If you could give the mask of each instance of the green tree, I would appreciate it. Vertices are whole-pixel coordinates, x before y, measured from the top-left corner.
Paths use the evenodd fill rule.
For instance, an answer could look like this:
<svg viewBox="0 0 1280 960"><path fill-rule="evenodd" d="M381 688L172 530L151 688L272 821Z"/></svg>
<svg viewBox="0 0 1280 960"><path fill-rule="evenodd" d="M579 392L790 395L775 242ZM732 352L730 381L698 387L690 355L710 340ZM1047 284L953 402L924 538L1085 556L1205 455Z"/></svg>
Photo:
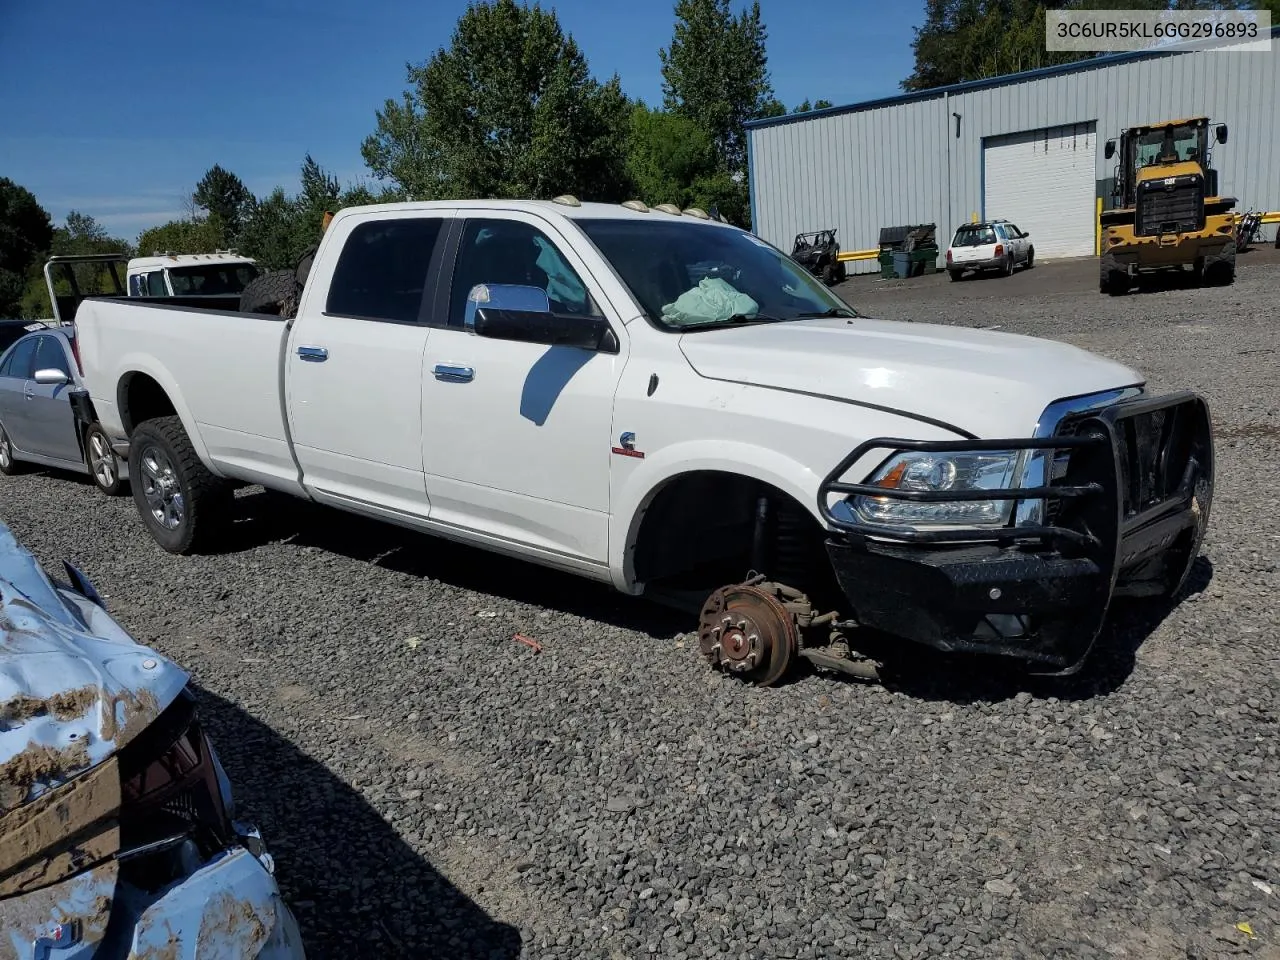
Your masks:
<svg viewBox="0 0 1280 960"><path fill-rule="evenodd" d="M926 0L925 22L915 29L913 44L915 63L913 73L900 84L904 90L920 90L1088 58L1094 54L1081 52L1050 52L1045 49L1045 10L1067 7L1065 3L1042 3L1035 0Z"/></svg>
<svg viewBox="0 0 1280 960"><path fill-rule="evenodd" d="M293 267L311 242L305 238L298 204L294 198L288 197L282 187L277 187L271 194L252 203L243 228L239 248L242 254L255 258L264 269L281 269Z"/></svg>
<svg viewBox="0 0 1280 960"><path fill-rule="evenodd" d="M233 245L237 240L246 212L254 197L238 176L216 164L206 172L197 185L193 195L195 205L205 210L213 223L210 228L220 228L223 235L219 240L219 245L226 247Z"/></svg>
<svg viewBox="0 0 1280 960"><path fill-rule="evenodd" d="M226 247L226 231L216 213L206 217L174 220L141 232L137 244L140 255L149 256L158 253L171 253L184 254L211 253Z"/></svg>
<svg viewBox="0 0 1280 960"><path fill-rule="evenodd" d="M40 205L30 191L7 178L0 177L0 318L18 315L31 269L38 264L52 244L54 232L50 215Z"/></svg>
<svg viewBox="0 0 1280 960"><path fill-rule="evenodd" d="M805 99L802 103L793 108L792 113L796 114L825 109L832 107L833 105L831 101L823 99L818 99L811 104L809 100Z"/></svg>
<svg viewBox="0 0 1280 960"><path fill-rule="evenodd" d="M1109 10L1117 7L1115 0L926 0L925 22L915 29L913 46L915 60L913 73L900 84L904 90L920 90L1093 58L1097 54L1087 51L1046 51L1045 18L1046 10ZM1280 0L1146 0L1127 0L1123 7L1134 10L1218 10L1268 8L1280 14Z"/></svg>
<svg viewBox="0 0 1280 960"><path fill-rule="evenodd" d="M91 216L72 209L66 216L64 224L53 229L48 252L52 255L61 256L95 254L116 254L127 259L135 253L133 246L122 238L111 236L108 231ZM23 317L46 318L53 315L42 265L38 260L28 270L25 287L21 295L20 312ZM79 290L88 293L116 293L117 289L110 276L110 268L102 264L76 264L73 268ZM71 293L69 284L64 279L58 283L59 292ZM117 276L122 284L125 278L117 265Z"/></svg>
<svg viewBox="0 0 1280 960"><path fill-rule="evenodd" d="M377 128L362 144L364 160L377 177L390 180L415 199L479 197L549 197L566 191L590 199L619 199L625 191L623 146L626 140L628 105L616 76L602 84L591 77L585 57L572 37L563 31L554 11L518 6L513 0L483 0L470 4L457 23L448 49L440 48L426 63L406 68L411 88L400 101L388 100L377 114Z"/></svg>
<svg viewBox="0 0 1280 960"><path fill-rule="evenodd" d="M718 170L715 145L709 133L688 117L664 111L651 109L642 104L633 107L626 152L628 176L636 196L651 205L667 202L676 204L683 208L695 202L695 183L713 176Z"/></svg>
<svg viewBox="0 0 1280 960"><path fill-rule="evenodd" d="M713 136L723 169L738 171L745 167L745 122L762 116L773 115L773 93L767 67L766 32L757 2L738 16L731 14L729 0L676 0L674 34L669 47L660 50L663 79L664 101L667 109L693 119Z"/></svg>

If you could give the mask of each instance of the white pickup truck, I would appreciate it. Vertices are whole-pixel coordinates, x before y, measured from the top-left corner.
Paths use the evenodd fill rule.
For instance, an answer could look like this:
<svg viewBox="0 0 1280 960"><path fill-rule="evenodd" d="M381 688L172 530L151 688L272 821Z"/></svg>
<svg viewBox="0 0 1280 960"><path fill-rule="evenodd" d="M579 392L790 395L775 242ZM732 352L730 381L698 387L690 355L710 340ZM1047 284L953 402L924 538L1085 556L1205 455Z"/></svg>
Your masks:
<svg viewBox="0 0 1280 960"><path fill-rule="evenodd" d="M142 523L163 549L183 553L217 538L233 486L254 484L603 581L628 594L697 600L701 649L709 661L759 685L774 683L797 657L857 674L869 669L853 648L866 628L947 650L1006 655L1050 675L1080 668L1116 595L1173 595L1183 586L1204 537L1213 486L1213 441L1207 405L1193 393L1151 397L1138 372L1062 343L994 332L864 318L778 249L699 210L587 203L565 196L552 201L423 202L344 209L326 230L293 315L278 316L111 298L85 300L76 315L78 350L95 414L127 459Z"/></svg>

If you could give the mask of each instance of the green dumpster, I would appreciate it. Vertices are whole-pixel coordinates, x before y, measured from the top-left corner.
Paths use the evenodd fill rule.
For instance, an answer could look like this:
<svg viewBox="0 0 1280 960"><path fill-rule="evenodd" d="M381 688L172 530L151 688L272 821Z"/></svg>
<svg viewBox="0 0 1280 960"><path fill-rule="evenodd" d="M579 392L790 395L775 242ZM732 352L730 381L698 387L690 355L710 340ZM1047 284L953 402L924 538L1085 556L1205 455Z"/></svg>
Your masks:
<svg viewBox="0 0 1280 960"><path fill-rule="evenodd" d="M881 278L888 279L893 279L896 275L893 257L893 249L882 247L878 257Z"/></svg>
<svg viewBox="0 0 1280 960"><path fill-rule="evenodd" d="M937 269L938 248L934 246L927 246L911 250L909 255L912 266L912 276L935 273Z"/></svg>

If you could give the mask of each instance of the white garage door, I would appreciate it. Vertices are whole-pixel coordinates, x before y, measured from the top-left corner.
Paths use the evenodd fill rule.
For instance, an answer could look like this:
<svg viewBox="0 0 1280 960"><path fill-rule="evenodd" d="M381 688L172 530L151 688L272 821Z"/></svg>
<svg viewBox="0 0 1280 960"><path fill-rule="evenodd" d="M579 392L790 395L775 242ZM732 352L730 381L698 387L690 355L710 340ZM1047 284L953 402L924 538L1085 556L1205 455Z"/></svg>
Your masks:
<svg viewBox="0 0 1280 960"><path fill-rule="evenodd" d="M1095 166L1097 147L1094 121L1053 128L1028 131L984 139L984 218L1009 220L1030 234L1037 259L1056 257L1090 256L1095 254L1096 187Z"/></svg>

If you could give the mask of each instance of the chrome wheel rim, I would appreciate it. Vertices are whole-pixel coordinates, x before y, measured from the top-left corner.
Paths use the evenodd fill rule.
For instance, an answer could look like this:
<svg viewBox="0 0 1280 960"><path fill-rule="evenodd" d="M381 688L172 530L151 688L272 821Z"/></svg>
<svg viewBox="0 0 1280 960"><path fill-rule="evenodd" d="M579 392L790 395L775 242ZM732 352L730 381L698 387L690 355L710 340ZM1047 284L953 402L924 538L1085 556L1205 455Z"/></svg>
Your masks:
<svg viewBox="0 0 1280 960"><path fill-rule="evenodd" d="M162 450L154 446L147 446L142 451L139 459L142 470L142 490L148 510L153 520L168 530L175 530L181 525L185 517L185 505L178 479L170 461Z"/></svg>
<svg viewBox="0 0 1280 960"><path fill-rule="evenodd" d="M8 469L12 461L12 456L9 441L7 435L1 426L0 428L0 468Z"/></svg>
<svg viewBox="0 0 1280 960"><path fill-rule="evenodd" d="M116 469L115 456L103 435L95 432L90 441L90 458L93 475L100 486L108 488L114 484L116 479Z"/></svg>

